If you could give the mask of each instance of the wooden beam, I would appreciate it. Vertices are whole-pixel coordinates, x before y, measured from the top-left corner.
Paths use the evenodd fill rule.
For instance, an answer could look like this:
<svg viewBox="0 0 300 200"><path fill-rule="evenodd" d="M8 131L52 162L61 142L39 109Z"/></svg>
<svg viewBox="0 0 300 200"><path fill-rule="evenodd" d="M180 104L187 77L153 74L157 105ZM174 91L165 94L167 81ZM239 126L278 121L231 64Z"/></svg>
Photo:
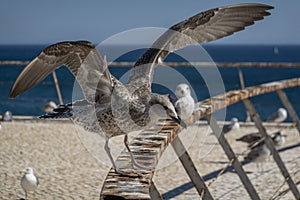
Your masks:
<svg viewBox="0 0 300 200"><path fill-rule="evenodd" d="M192 160L184 146L181 141L179 137L177 137L179 136L175 137L171 144L175 152L182 164L190 179L197 191L199 195L204 200L213 200L213 197L209 191L209 190L201 176L199 174Z"/></svg>
<svg viewBox="0 0 300 200"><path fill-rule="evenodd" d="M225 137L217 123L216 119L211 115L208 115L205 117L218 140L229 160L230 161L232 161L232 165L236 171L240 179L248 193L252 200L259 200L260 198L257 193L250 180L243 169L241 164L237 158L231 147Z"/></svg>
<svg viewBox="0 0 300 200"><path fill-rule="evenodd" d="M299 119L295 111L286 94L283 90L279 89L281 90L277 90L277 93L282 102L282 103L285 107L286 108L289 115L292 119L295 124L297 129L300 135L300 126Z"/></svg>

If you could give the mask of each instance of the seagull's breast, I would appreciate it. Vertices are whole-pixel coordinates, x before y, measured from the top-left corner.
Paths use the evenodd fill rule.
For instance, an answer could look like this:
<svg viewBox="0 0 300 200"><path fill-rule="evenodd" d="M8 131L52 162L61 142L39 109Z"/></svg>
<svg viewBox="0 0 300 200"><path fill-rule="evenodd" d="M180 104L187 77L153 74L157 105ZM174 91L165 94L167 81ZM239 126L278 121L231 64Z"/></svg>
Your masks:
<svg viewBox="0 0 300 200"><path fill-rule="evenodd" d="M27 174L23 176L21 180L21 185L23 189L23 190L27 192L34 191L36 190L38 186L38 182L36 177L34 176L36 175L31 174Z"/></svg>

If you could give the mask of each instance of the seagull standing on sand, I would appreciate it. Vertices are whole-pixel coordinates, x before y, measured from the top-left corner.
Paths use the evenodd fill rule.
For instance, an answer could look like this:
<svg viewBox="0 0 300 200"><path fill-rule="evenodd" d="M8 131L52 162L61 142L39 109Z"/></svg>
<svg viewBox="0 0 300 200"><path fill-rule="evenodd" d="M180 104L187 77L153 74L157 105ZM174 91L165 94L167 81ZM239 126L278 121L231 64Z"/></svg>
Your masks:
<svg viewBox="0 0 300 200"><path fill-rule="evenodd" d="M230 124L227 124L223 126L222 132L225 134L231 131L232 130L236 130L240 128L240 125L237 118L232 118Z"/></svg>
<svg viewBox="0 0 300 200"><path fill-rule="evenodd" d="M257 167L259 170L259 164L261 164L261 172L263 172L263 162L264 162L268 159L271 154L271 152L267 147L265 143L266 142L260 142L259 144L251 148L251 150L244 159L253 162L257 163Z"/></svg>
<svg viewBox="0 0 300 200"><path fill-rule="evenodd" d="M58 107L57 106L55 102L53 101L49 101L45 103L43 107L44 112L48 113L49 112L53 112L54 109Z"/></svg>
<svg viewBox="0 0 300 200"><path fill-rule="evenodd" d="M278 111L274 113L267 118L267 122L274 122L279 123L284 121L287 117L287 113L286 109L282 108L280 108L277 110Z"/></svg>
<svg viewBox="0 0 300 200"><path fill-rule="evenodd" d="M195 104L195 102L192 96L191 97L191 93L189 85L182 83L183 84L179 84L176 88L175 95L176 93L177 100L175 103L175 107L178 115L179 115L182 120L185 120L189 118L192 114L194 110Z"/></svg>
<svg viewBox="0 0 300 200"><path fill-rule="evenodd" d="M251 146L257 142L261 139L262 139L262 135L258 132L256 133L252 133L248 134L236 139L236 141L239 141L247 143ZM273 134L272 134L271 138L275 146L278 147L282 146L285 142L285 137L287 136L281 133L283 132L279 131Z"/></svg>
<svg viewBox="0 0 300 200"><path fill-rule="evenodd" d="M28 192L32 192L36 191L39 185L39 183L38 179L34 174L33 169L30 167L26 167L22 172L24 173L23 177L21 179L21 186L23 189L25 193L25 199L27 199Z"/></svg>
<svg viewBox="0 0 300 200"><path fill-rule="evenodd" d="M11 111L7 110L9 111L4 112L4 114L2 116L2 121L12 121L13 120L13 116Z"/></svg>
<svg viewBox="0 0 300 200"><path fill-rule="evenodd" d="M108 142L111 137L120 135L124 135L124 143L130 155L134 167L142 167L134 159L128 144L128 138L127 134L133 131L145 129L151 120L149 111L152 105L158 104L165 109L168 116L178 123L184 126L183 122L181 121L167 95L163 95L152 93L151 88L155 67L162 61L172 52L183 48L187 46L209 42L232 34L239 31L270 14L266 11L274 8L271 6L260 4L240 4L212 9L198 14L173 26L159 37L147 51L138 59L131 71L128 83L123 84L110 74L105 57L102 59L101 55L93 44L87 41L68 42L61 42L50 46L44 49L34 60L29 63L21 73L15 82L10 93L10 97L16 97L30 88L36 85L57 68L63 65L69 68L77 80L83 91L85 98L84 100L77 101L54 110L57 114L61 116L61 112L73 113L72 119L78 124L83 126L86 130L98 133L104 133L106 137L105 149L111 161L116 172L122 174L128 174L117 167L111 155ZM55 113L50 116L55 118Z"/></svg>

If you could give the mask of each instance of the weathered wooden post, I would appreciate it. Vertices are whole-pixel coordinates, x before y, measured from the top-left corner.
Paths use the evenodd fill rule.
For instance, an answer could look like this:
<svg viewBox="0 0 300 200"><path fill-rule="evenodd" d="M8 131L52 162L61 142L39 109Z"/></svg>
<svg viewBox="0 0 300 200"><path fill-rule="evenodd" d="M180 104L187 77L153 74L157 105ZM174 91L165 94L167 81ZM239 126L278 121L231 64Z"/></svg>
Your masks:
<svg viewBox="0 0 300 200"><path fill-rule="evenodd" d="M292 178L286 168L282 160L275 147L274 146L273 142L269 135L267 133L265 128L262 123L262 121L259 116L255 109L254 105L252 103L249 99L244 99L243 102L246 108L250 114L255 124L262 136L266 138L265 141L266 144L269 149L270 149L274 159L276 162L281 172L288 184L293 194L297 200L300 199L300 194Z"/></svg>

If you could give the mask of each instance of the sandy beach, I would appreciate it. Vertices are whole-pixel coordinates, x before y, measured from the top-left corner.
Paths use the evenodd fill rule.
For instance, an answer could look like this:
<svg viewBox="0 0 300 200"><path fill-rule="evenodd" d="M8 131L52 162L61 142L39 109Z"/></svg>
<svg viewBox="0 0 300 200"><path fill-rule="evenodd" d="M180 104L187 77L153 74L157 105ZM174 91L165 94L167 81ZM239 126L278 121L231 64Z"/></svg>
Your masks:
<svg viewBox="0 0 300 200"><path fill-rule="evenodd" d="M19 171L28 166L33 167L40 181L40 186L37 192L29 194L29 199L98 199L103 182L110 167L109 163L105 164L96 159L83 145L72 122L55 122L30 120L28 121L16 121L3 123L0 132L0 199L19 199L24 198L24 193L20 185L21 174ZM207 125L193 125L179 136L187 143L188 150L201 176L208 177L206 182L210 184L209 189L215 199L250 199L237 174L232 171L224 173L213 182L207 175L226 166L229 162L220 145L216 144L216 138L210 134L210 130ZM191 185L190 181L181 164L176 158L170 147L160 159L165 161L159 164L159 168L155 173L154 181L160 193L167 199L201 199L196 191ZM274 160L270 158L264 165L264 173L259 172L254 162L243 166L262 199L270 199L276 191L284 182L283 178ZM281 151L280 155L295 182L300 181L300 157L299 144L297 147ZM247 149L246 144L236 142L235 138L256 131L255 126L242 125L242 129L230 132L226 136L234 151L242 162L244 156L239 154L245 153ZM281 127L283 133L287 135L286 142L282 148L295 145L300 143L299 132L287 124ZM123 149L122 142L123 138L119 137L113 140L111 148L118 148ZM280 199L293 199L293 193L289 192ZM278 128L268 126L267 131L271 133L276 132ZM286 189L287 183L279 189L277 194Z"/></svg>

